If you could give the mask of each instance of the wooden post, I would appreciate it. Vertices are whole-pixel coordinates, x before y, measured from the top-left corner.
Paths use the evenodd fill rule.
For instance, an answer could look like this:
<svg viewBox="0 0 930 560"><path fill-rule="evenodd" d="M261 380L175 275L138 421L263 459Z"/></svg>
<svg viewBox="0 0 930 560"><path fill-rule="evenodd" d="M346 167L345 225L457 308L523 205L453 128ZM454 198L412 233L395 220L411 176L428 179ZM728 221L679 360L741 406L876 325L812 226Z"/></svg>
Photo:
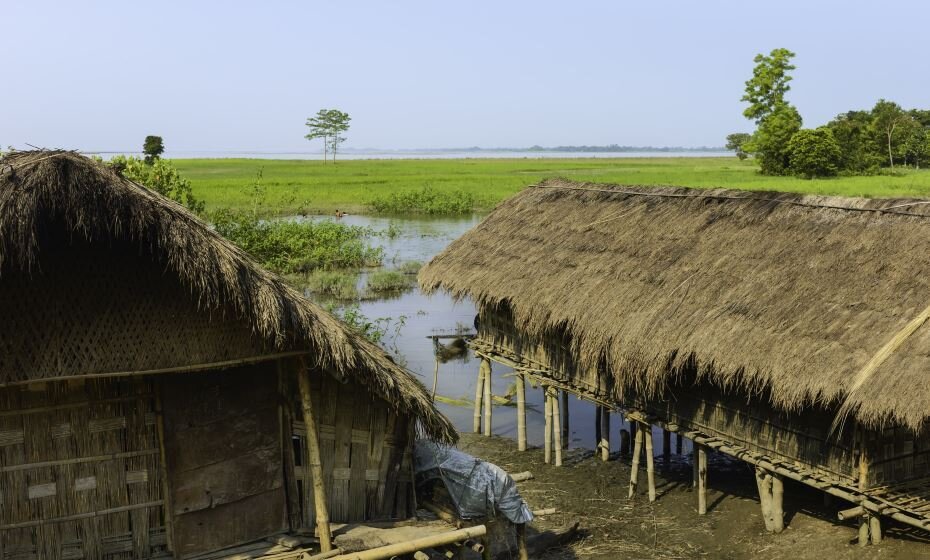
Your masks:
<svg viewBox="0 0 930 560"><path fill-rule="evenodd" d="M322 552L329 552L332 548L332 544L327 506L326 491L323 481L323 474L317 423L314 412L311 398L310 373L305 364L301 358L298 374L298 382L306 433L307 453L307 464L311 474L313 486L317 528Z"/></svg>
<svg viewBox="0 0 930 560"><path fill-rule="evenodd" d="M484 387L484 372L483 367L479 366L477 377L473 424L473 429L474 433L481 433L481 421L482 399Z"/></svg>
<svg viewBox="0 0 930 560"><path fill-rule="evenodd" d="M517 405L517 424L518 446L518 451L525 451L527 447L526 418L526 407L525 384L525 379L524 374L516 374Z"/></svg>
<svg viewBox="0 0 930 560"><path fill-rule="evenodd" d="M643 423L639 431L643 433L647 465L647 477L649 501L653 503L656 499L656 493L654 471L654 456L652 430L651 425Z"/></svg>
<svg viewBox="0 0 930 560"><path fill-rule="evenodd" d="M699 470L699 461L698 452L700 444L692 440L692 488L698 488Z"/></svg>
<svg viewBox="0 0 930 560"><path fill-rule="evenodd" d="M871 543L874 545L880 544L882 540L882 536L881 521L879 516L875 515L871 515L869 518L869 530Z"/></svg>
<svg viewBox="0 0 930 560"><path fill-rule="evenodd" d="M639 459L643 445L643 435L642 430L638 430L635 435L632 452L631 474L630 477L629 493L628 497L631 498L635 495L638 482Z"/></svg>
<svg viewBox="0 0 930 560"><path fill-rule="evenodd" d="M663 429L663 469L668 470L670 465L671 447L671 433L667 429Z"/></svg>
<svg viewBox="0 0 930 560"><path fill-rule="evenodd" d="M551 397L547 386L543 386L544 398L544 414L545 418L544 433L544 461L547 465L551 463L552 425L552 406Z"/></svg>
<svg viewBox="0 0 930 560"><path fill-rule="evenodd" d="M682 452L682 437L680 433L676 433L675 436L676 440L675 441L675 453L677 456L681 456Z"/></svg>
<svg viewBox="0 0 930 560"><path fill-rule="evenodd" d="M601 436L601 423L602 409L600 405L595 405L595 455L597 455L600 448Z"/></svg>
<svg viewBox="0 0 930 560"><path fill-rule="evenodd" d="M772 493L771 508L772 530L775 534L784 531L784 512L783 508L784 486L782 476L772 472L771 477L771 485Z"/></svg>
<svg viewBox="0 0 930 560"><path fill-rule="evenodd" d="M480 366L484 371L484 393L483 397L484 401L484 436L492 436L492 376L491 363L489 359L483 358Z"/></svg>
<svg viewBox="0 0 930 560"><path fill-rule="evenodd" d="M761 512L766 531L773 532L772 517L772 477L766 470L756 466L755 473L760 502Z"/></svg>
<svg viewBox="0 0 930 560"><path fill-rule="evenodd" d="M562 438L561 415L561 409L560 400L557 389L549 388L552 405L553 429L553 439L552 446L554 450L554 454L555 458L554 465L558 467L562 466Z"/></svg>
<svg viewBox="0 0 930 560"><path fill-rule="evenodd" d="M563 449L568 449L570 437L569 412L569 396L568 392L563 390L561 393L561 402L560 409L562 414L561 431L561 445Z"/></svg>
<svg viewBox="0 0 930 560"><path fill-rule="evenodd" d="M609 460L610 448L610 409L603 406L601 416L601 430L600 428L601 435L600 446L601 460L605 462Z"/></svg>
<svg viewBox="0 0 930 560"><path fill-rule="evenodd" d="M707 452L704 445L698 445L698 513L702 515L706 514L706 501L707 479L707 468L708 464L707 459Z"/></svg>

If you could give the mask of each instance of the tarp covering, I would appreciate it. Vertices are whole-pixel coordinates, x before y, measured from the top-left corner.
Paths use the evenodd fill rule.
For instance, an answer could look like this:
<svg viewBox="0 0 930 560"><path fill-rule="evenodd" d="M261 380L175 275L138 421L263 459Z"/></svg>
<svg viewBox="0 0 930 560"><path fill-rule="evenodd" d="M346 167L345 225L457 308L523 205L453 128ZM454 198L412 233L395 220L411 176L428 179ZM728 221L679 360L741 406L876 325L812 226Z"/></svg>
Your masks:
<svg viewBox="0 0 930 560"><path fill-rule="evenodd" d="M494 518L499 513L516 525L532 521L533 514L517 490L515 483L509 474L499 467L451 447L424 440L418 440L415 447L415 472L417 486L422 485L438 479L442 481L462 519L471 519L484 517Z"/></svg>

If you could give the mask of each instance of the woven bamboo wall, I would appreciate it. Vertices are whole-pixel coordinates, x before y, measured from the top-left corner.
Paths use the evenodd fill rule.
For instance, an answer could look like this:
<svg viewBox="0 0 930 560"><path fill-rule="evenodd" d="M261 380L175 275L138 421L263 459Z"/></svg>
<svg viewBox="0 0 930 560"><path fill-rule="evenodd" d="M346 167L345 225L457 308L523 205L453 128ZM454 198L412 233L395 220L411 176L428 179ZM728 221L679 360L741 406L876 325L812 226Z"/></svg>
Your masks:
<svg viewBox="0 0 930 560"><path fill-rule="evenodd" d="M253 338L247 324L235 319L232 311L199 311L193 295L151 260L119 246L96 248L83 244L64 249L44 251L31 276L6 270L0 276L0 377L0 383L91 373L140 371L217 362L267 354Z"/></svg>
<svg viewBox="0 0 930 560"><path fill-rule="evenodd" d="M910 430L899 426L892 426L879 430L867 432L866 443L869 457L868 480L869 487L881 486L922 479L930 478L930 423L917 434Z"/></svg>
<svg viewBox="0 0 930 560"><path fill-rule="evenodd" d="M47 560L86 559L125 560L155 556L165 551L166 540L163 505L162 472L156 428L155 401L150 383L135 378L44 383L0 389L0 560Z"/></svg>
<svg viewBox="0 0 930 560"><path fill-rule="evenodd" d="M333 522L352 522L410 518L416 510L413 496L412 453L414 421L411 417L397 414L387 402L371 395L365 387L353 381L343 384L328 374L319 371L311 376L313 406L318 416L322 463L330 517ZM299 396L293 375L288 375L286 387L292 403L289 412L292 420L294 472L299 500L299 524L304 527L314 527L313 489L306 463L306 436Z"/></svg>

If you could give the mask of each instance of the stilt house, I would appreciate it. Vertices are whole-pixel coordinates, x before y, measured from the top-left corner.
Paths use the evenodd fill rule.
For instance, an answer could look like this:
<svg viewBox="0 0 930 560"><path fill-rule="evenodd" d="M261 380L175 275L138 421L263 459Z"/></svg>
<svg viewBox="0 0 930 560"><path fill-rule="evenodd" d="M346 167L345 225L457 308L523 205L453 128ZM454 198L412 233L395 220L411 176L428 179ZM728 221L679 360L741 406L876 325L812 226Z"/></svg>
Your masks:
<svg viewBox="0 0 930 560"><path fill-rule="evenodd" d="M449 422L435 410L421 383L382 352L286 285L177 204L127 180L100 164L70 152L42 152L8 154L0 166L0 560L129 559L190 556L314 525L318 504L333 522L407 518L414 512L411 455L415 435L449 442L457 437ZM318 424L309 438L304 419ZM320 487L328 500L320 505L315 494Z"/></svg>
<svg viewBox="0 0 930 560"><path fill-rule="evenodd" d="M420 273L420 285L427 291L441 289L475 301L480 310L474 348L483 358L507 364L547 385L614 408L644 426L656 425L694 439L699 455L714 449L757 466L764 501L780 491L783 477L796 480L853 502L862 521L879 538L879 517L890 517L923 529L930 528L930 352L930 274L930 205L929 201L840 198L764 192L613 186L550 180L526 189L497 207L483 222L435 257ZM773 520L769 530L779 530L781 521Z"/></svg>

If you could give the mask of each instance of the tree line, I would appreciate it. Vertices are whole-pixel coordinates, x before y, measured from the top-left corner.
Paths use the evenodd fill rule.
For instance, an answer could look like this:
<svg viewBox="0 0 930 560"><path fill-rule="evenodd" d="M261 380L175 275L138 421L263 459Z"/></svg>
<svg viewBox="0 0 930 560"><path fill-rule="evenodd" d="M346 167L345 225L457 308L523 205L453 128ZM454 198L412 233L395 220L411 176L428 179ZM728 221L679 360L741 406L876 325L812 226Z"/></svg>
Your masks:
<svg viewBox="0 0 930 560"><path fill-rule="evenodd" d="M799 111L785 99L785 94L790 91L791 71L796 68L790 61L796 54L787 49L779 48L766 55L760 54L755 57L753 75L746 83L745 93L741 100L749 104L742 114L756 124L753 134L737 133L728 135L726 147L742 159L752 156L759 164L761 173L768 175L796 175L809 178L838 175L874 174L884 168L894 170L896 166L920 168L930 165L930 110L914 109L906 110L895 102L881 99L870 109L846 111L821 127L805 130Z"/></svg>

